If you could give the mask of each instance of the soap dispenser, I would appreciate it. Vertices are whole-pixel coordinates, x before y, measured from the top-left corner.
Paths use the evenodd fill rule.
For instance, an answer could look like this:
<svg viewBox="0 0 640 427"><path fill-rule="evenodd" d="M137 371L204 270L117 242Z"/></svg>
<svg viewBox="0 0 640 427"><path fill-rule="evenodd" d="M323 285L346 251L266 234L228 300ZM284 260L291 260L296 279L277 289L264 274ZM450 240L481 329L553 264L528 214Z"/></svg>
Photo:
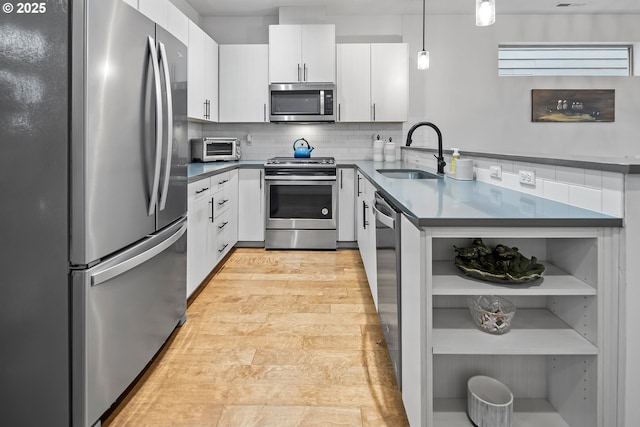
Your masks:
<svg viewBox="0 0 640 427"><path fill-rule="evenodd" d="M457 161L460 157L459 148L454 148L452 147L453 152L451 160L450 169L450 173L455 175L456 171L456 163Z"/></svg>

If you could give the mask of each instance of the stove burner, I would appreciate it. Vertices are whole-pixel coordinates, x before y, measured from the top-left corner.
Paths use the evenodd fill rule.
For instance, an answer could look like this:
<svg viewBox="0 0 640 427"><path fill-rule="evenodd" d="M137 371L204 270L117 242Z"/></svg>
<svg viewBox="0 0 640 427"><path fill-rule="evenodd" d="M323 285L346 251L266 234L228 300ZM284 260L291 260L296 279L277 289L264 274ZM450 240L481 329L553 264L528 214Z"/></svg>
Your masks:
<svg viewBox="0 0 640 427"><path fill-rule="evenodd" d="M298 167L331 166L335 166L335 159L332 157L299 158L293 157L275 157L267 160L265 163L266 166L286 166L293 167L300 166Z"/></svg>

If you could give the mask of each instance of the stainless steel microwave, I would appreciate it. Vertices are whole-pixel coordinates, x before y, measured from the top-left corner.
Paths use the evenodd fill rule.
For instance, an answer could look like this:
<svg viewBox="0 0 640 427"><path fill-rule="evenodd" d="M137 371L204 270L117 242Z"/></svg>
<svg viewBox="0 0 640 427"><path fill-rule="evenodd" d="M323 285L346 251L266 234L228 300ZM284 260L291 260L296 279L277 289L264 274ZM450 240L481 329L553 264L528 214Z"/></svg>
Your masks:
<svg viewBox="0 0 640 427"><path fill-rule="evenodd" d="M212 137L191 139L192 157L194 161L206 162L215 161L232 161L239 160L241 155L240 141L236 138Z"/></svg>
<svg viewBox="0 0 640 427"><path fill-rule="evenodd" d="M335 84L331 83L279 83L277 84L270 84L270 122L335 122Z"/></svg>

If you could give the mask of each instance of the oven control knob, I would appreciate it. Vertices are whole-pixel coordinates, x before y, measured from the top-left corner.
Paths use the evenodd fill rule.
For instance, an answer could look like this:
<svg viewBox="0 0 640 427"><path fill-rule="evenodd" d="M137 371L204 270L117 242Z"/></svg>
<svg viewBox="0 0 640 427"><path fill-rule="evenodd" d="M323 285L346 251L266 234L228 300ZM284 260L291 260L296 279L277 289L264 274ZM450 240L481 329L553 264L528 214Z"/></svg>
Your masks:
<svg viewBox="0 0 640 427"><path fill-rule="evenodd" d="M326 216L329 212L327 208L325 207L326 208L322 208L321 213Z"/></svg>

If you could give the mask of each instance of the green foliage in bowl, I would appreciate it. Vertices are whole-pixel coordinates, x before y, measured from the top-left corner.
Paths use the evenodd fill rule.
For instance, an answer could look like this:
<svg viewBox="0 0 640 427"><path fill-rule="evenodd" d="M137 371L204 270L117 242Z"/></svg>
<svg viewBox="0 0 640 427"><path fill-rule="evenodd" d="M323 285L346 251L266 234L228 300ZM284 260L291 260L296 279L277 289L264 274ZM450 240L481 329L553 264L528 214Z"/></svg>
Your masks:
<svg viewBox="0 0 640 427"><path fill-rule="evenodd" d="M477 238L472 241L471 246L462 248L453 247L457 254L453 263L465 274L481 280L498 283L525 283L539 279L545 270L545 266L537 262L536 257L527 258L520 253L516 247L509 247L499 244L492 248L484 244L481 239Z"/></svg>

